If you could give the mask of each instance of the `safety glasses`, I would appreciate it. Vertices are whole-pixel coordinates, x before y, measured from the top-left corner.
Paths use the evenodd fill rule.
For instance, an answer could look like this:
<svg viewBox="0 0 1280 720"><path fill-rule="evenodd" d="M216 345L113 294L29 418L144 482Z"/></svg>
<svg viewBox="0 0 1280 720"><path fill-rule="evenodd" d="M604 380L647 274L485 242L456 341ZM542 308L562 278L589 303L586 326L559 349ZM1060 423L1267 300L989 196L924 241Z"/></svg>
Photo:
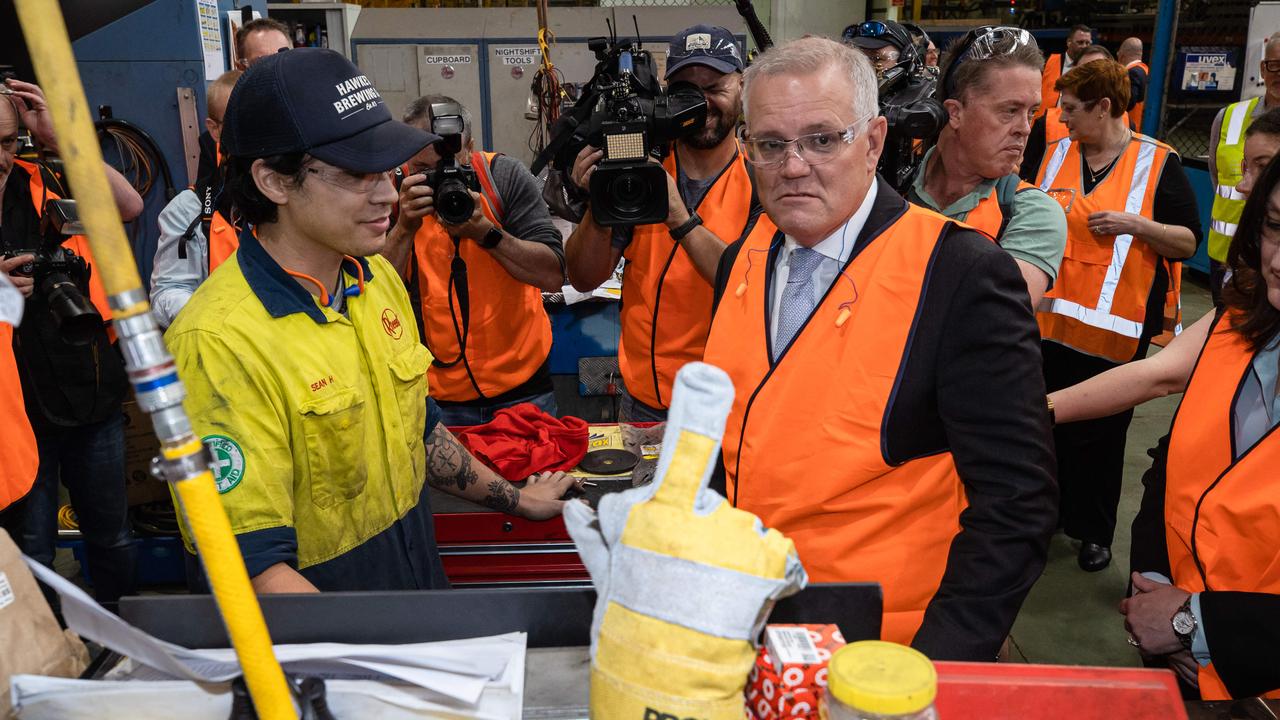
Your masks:
<svg viewBox="0 0 1280 720"><path fill-rule="evenodd" d="M355 173L337 168L329 167L321 168L307 167L306 172L315 176L324 183L358 194L370 194L385 180L390 180L394 182L393 171L370 173Z"/></svg>
<svg viewBox="0 0 1280 720"><path fill-rule="evenodd" d="M1024 29L1005 26L984 26L969 31L962 39L950 56L946 67L942 69L942 83L946 98L952 97L954 92L954 70L964 62L973 60L980 61L1003 55L1011 54L1024 47L1038 47L1034 37Z"/></svg>
<svg viewBox="0 0 1280 720"><path fill-rule="evenodd" d="M794 154L809 165L819 165L830 161L836 157L844 146L851 144L860 134L862 126L874 116L867 116L847 126L842 130L821 132L808 134L789 140L771 138L753 139L746 139L745 130L741 132L740 139L744 148L746 160L757 167L772 168L781 166Z"/></svg>

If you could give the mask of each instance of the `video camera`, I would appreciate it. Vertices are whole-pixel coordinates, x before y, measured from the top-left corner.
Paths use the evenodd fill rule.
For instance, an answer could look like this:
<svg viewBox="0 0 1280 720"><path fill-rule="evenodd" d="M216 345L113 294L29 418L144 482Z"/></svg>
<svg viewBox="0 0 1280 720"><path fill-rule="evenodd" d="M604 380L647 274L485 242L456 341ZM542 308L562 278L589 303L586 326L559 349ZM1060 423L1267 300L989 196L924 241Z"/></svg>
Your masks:
<svg viewBox="0 0 1280 720"><path fill-rule="evenodd" d="M15 269L13 273L33 278L35 290L47 304L59 331L68 343L74 345L88 345L102 325L103 318L87 298L91 268L83 258L62 245L69 237L85 233L79 221L75 201L67 199L47 200L41 220L41 237L37 247L12 249L5 257L33 255L33 260Z"/></svg>
<svg viewBox="0 0 1280 720"><path fill-rule="evenodd" d="M845 35L846 42L855 37L890 38L895 46L901 46L898 63L878 73L878 93L880 113L887 120L888 132L877 170L898 192L905 193L911 183L926 148L946 124L949 114L937 99L937 74L925 65L920 47L929 41L926 35L922 42L913 39L905 26L889 21L868 21L847 29Z"/></svg>
<svg viewBox="0 0 1280 720"><path fill-rule="evenodd" d="M456 157L463 152L463 135L465 127L462 108L454 102L431 104L431 132L443 138L434 145L441 158L439 164L427 174L426 184L432 189L435 213L443 223L455 225L464 223L472 217L476 205L471 191L479 192L480 188L476 173L470 166L461 164Z"/></svg>
<svg viewBox="0 0 1280 720"><path fill-rule="evenodd" d="M603 226L629 226L661 222L669 213L666 171L648 158L665 156L670 143L702 129L706 114L706 101L701 89L689 82L675 82L663 92L653 58L637 41L624 43L601 37L588 41L598 60L593 76L574 105L566 109L551 131L552 138L531 169L537 175L549 162L554 169L567 177L581 149L589 144L604 150L604 157L590 179L589 195L594 221Z"/></svg>

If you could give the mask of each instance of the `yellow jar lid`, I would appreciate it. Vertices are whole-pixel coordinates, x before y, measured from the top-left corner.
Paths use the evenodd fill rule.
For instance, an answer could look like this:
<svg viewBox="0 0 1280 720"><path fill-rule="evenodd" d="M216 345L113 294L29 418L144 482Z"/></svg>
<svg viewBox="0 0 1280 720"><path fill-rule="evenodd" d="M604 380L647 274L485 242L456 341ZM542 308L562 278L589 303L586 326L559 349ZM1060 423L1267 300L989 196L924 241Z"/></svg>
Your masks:
<svg viewBox="0 0 1280 720"><path fill-rule="evenodd" d="M904 715L918 712L933 704L937 691L937 674L934 665L924 654L905 646L883 641L860 641L843 647L831 657L828 667L829 692L843 704L851 708L881 715Z"/></svg>

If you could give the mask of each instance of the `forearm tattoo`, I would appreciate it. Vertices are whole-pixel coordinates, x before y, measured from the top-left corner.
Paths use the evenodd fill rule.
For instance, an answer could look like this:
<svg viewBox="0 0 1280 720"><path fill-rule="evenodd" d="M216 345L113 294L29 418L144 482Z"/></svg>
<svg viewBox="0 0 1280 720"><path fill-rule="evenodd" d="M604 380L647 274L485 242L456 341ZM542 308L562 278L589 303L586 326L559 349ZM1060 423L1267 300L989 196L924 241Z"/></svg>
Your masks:
<svg viewBox="0 0 1280 720"><path fill-rule="evenodd" d="M520 496L519 490L503 479L497 479L490 482L488 486L488 494L484 500L484 506L506 513L514 513L519 504Z"/></svg>
<svg viewBox="0 0 1280 720"><path fill-rule="evenodd" d="M479 479L473 464L473 460L469 452L442 426L437 426L429 436L426 448L427 464L427 480L434 487L442 489L456 488L460 492L464 492Z"/></svg>

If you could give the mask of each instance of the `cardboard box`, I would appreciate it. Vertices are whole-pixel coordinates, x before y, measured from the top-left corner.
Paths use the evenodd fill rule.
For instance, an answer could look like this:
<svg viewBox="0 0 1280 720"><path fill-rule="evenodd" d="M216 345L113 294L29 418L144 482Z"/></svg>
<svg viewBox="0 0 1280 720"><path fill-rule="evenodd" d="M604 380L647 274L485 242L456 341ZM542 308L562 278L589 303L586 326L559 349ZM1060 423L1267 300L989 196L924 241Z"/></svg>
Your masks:
<svg viewBox="0 0 1280 720"><path fill-rule="evenodd" d="M749 712L758 720L781 720L785 718L818 718L818 700L827 685L827 664L832 654L846 643L836 625L778 625L766 626L765 642L749 677L746 693L746 704Z"/></svg>
<svg viewBox="0 0 1280 720"><path fill-rule="evenodd" d="M135 401L131 399L122 404L126 416L124 433L125 439L125 467L127 500L130 507L153 502L166 501L170 499L169 489L165 483L153 477L150 472L151 460L158 455L160 446L149 417L140 409Z"/></svg>

